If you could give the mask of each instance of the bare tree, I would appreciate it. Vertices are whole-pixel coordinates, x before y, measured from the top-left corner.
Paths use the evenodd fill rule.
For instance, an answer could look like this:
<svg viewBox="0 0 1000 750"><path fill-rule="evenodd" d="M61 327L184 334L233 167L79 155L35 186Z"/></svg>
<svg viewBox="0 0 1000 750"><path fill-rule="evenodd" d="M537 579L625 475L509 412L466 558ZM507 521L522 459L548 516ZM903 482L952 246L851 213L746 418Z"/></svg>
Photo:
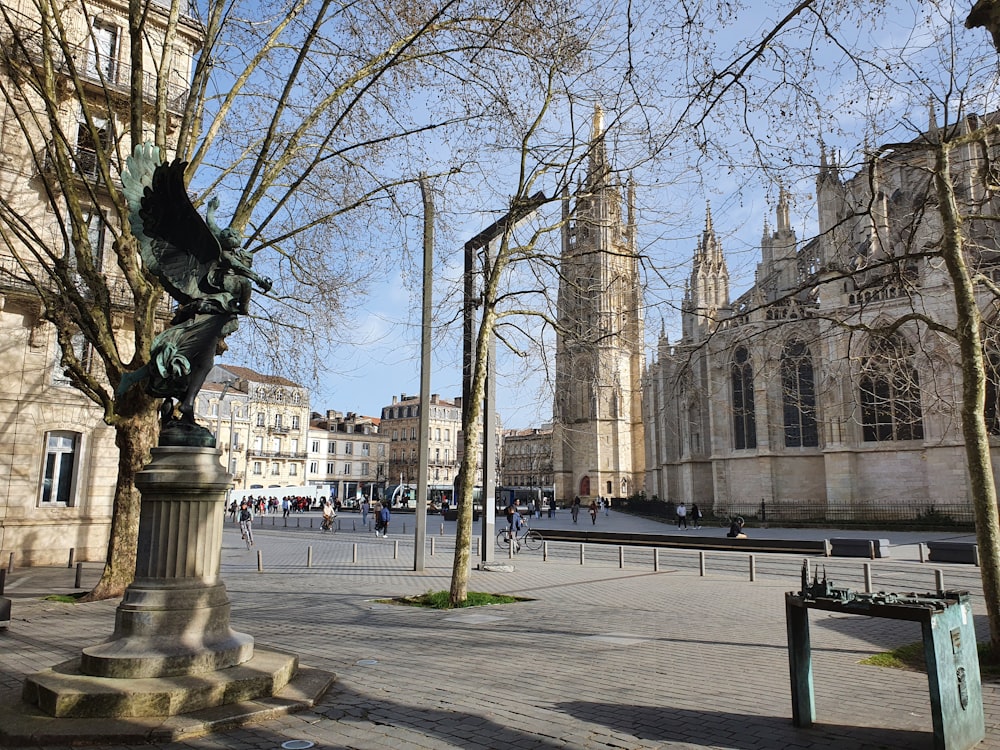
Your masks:
<svg viewBox="0 0 1000 750"><path fill-rule="evenodd" d="M0 95L7 111L5 147L12 158L11 180L29 178L29 188L13 183L0 200L0 238L21 283L31 287L40 301L39 316L55 328L62 352L61 365L72 384L96 404L104 421L114 428L120 459L106 568L91 597L118 596L133 577L139 501L132 477L145 463L157 436L156 401L135 388L117 402L113 392L123 375L148 363L150 343L168 316L162 288L140 265L117 178L132 147L147 140L189 164L187 174L200 202L216 193L232 211L230 226L247 236L246 248L257 255L258 269L277 279L271 298L258 300L251 326L262 349L281 352L296 362L308 361L314 334L336 323L363 280L377 274L398 237L397 189L418 177L406 162L445 142L468 149L490 120L490 92L466 71L481 64L499 72L547 29L547 15L532 3L502 4L448 0L423 5L335 3L330 0L287 0L262 17L260 3L213 0L195 5L179 0L131 0L107 12L83 0L62 4L30 0L0 8L4 41ZM91 240L97 228L111 238L100 256Z"/></svg>

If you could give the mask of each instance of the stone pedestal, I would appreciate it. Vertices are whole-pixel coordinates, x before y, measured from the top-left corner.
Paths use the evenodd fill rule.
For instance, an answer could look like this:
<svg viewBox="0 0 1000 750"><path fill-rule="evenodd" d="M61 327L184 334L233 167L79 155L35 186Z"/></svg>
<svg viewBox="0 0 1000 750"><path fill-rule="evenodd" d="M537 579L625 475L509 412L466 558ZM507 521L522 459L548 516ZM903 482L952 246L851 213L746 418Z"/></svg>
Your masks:
<svg viewBox="0 0 1000 750"><path fill-rule="evenodd" d="M84 649L81 658L27 678L22 695L24 700L55 716L96 717L148 716L170 715L270 695L282 689L298 668L295 656L276 652L255 653L253 639L230 628L230 603L223 583L219 580L225 495L232 478L221 468L218 448L163 445L153 449L151 462L135 479L142 496L136 575L117 610L114 632L107 641Z"/></svg>

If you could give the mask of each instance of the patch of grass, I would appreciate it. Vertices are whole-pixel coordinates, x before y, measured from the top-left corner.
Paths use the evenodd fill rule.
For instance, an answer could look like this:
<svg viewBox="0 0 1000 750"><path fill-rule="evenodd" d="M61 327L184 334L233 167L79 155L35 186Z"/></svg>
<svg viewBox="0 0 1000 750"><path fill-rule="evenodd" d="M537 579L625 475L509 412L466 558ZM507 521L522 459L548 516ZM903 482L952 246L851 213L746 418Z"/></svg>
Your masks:
<svg viewBox="0 0 1000 750"><path fill-rule="evenodd" d="M860 661L861 664L914 671L926 672L926 663L924 657L923 642L915 642L884 653L875 654ZM990 663L989 642L979 642L978 645L981 679L995 681L1000 680L1000 664Z"/></svg>
<svg viewBox="0 0 1000 750"><path fill-rule="evenodd" d="M88 593L83 591L72 594L56 594L47 596L43 598L46 601L51 601L67 603L75 603Z"/></svg>
<svg viewBox="0 0 1000 750"><path fill-rule="evenodd" d="M399 597L378 601L384 603L439 609L448 609L453 608L450 602L450 591L437 591L415 596ZM467 598L459 607L470 607L500 604L507 604L531 600L523 597L477 592L467 592Z"/></svg>
<svg viewBox="0 0 1000 750"><path fill-rule="evenodd" d="M927 671L922 642L917 642L902 646L887 652L875 654L860 661L861 664L883 667L909 670L914 671Z"/></svg>

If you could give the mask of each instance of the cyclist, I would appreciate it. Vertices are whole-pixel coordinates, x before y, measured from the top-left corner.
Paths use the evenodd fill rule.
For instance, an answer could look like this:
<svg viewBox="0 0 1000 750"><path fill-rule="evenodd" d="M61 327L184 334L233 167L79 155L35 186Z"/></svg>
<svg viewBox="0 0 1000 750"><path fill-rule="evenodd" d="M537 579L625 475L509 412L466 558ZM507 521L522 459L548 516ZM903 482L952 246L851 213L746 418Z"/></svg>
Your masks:
<svg viewBox="0 0 1000 750"><path fill-rule="evenodd" d="M253 545L252 524L253 513L245 500L241 505L239 513L239 523L242 536L247 545L248 550Z"/></svg>

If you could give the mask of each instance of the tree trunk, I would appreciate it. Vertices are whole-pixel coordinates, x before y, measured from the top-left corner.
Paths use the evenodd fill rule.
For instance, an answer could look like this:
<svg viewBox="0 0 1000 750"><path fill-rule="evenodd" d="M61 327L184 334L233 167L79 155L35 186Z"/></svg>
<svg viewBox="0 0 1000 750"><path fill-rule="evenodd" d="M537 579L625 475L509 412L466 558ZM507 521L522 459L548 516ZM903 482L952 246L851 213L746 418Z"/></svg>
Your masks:
<svg viewBox="0 0 1000 750"><path fill-rule="evenodd" d="M105 565L102 575L95 587L82 600L89 601L121 597L135 575L141 496L134 483L135 475L149 462L151 449L156 443L158 435L158 413L154 401L144 395L134 397L141 401L142 406L132 417L118 419L115 426L115 440L119 453L118 471L109 541Z"/></svg>
<svg viewBox="0 0 1000 750"><path fill-rule="evenodd" d="M496 315L491 305L486 304L474 348L469 404L463 403L462 429L465 449L460 467L460 475L456 540L456 549L454 558L449 600L452 607L461 606L467 599L470 568L472 530L473 522L473 498L476 474L477 452L481 430L481 417L488 365L488 345ZM494 498L486 496L485 487L482 497L483 512L486 513L486 503L495 502Z"/></svg>
<svg viewBox="0 0 1000 750"><path fill-rule="evenodd" d="M936 152L935 179L943 227L941 254L953 283L956 308L956 331L962 365L962 391L961 418L979 550L983 591L988 616L992 661L1000 661L1000 523L990 449L984 414L986 377L981 332L982 320L975 293L975 288L965 261L959 215L950 174L949 145L941 142Z"/></svg>

